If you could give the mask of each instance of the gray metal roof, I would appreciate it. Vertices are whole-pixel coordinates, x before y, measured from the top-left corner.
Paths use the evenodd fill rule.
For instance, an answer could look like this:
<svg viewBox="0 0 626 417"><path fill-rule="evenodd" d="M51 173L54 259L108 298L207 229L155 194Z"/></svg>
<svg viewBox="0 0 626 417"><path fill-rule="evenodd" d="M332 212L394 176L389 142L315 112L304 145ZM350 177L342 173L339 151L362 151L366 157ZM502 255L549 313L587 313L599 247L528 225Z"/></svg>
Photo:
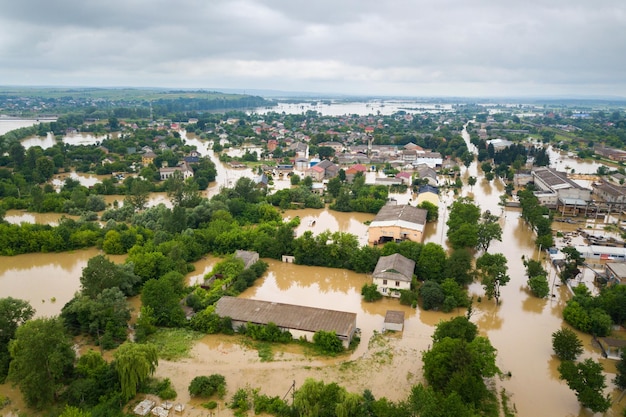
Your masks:
<svg viewBox="0 0 626 417"><path fill-rule="evenodd" d="M377 278L393 280L406 281L411 282L416 262L398 253L390 255L380 257L373 273L373 277Z"/></svg>
<svg viewBox="0 0 626 417"><path fill-rule="evenodd" d="M340 337L351 337L356 327L356 313L347 312L295 305L256 300L224 296L215 305L215 313L222 317L229 317L236 321L264 324L271 322L282 328L293 329L314 332L321 330L328 331L334 331Z"/></svg>
<svg viewBox="0 0 626 417"><path fill-rule="evenodd" d="M421 225L426 225L427 210L422 209L407 205L397 205L387 204L381 208L371 223L386 221L400 220Z"/></svg>
<svg viewBox="0 0 626 417"><path fill-rule="evenodd" d="M538 168L534 168L532 172L535 176L539 178L546 184L552 188L561 187L567 187L571 188L582 189L583 187L578 184L567 177L566 173L554 170L550 168L544 167L540 167Z"/></svg>
<svg viewBox="0 0 626 417"><path fill-rule="evenodd" d="M389 310L387 310L385 317L384 323L400 324L404 324L405 314L403 311Z"/></svg>

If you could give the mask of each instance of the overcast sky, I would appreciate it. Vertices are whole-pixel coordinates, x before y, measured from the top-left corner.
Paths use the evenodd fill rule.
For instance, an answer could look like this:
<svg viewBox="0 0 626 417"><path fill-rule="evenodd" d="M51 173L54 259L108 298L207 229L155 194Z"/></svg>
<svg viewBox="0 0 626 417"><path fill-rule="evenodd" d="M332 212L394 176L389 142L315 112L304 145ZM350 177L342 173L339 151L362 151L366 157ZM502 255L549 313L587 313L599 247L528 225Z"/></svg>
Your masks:
<svg viewBox="0 0 626 417"><path fill-rule="evenodd" d="M77 86L123 86L140 87L265 89L367 95L440 96L502 96L603 95L626 96L626 0L613 0L273 0L0 0L0 85Z"/></svg>

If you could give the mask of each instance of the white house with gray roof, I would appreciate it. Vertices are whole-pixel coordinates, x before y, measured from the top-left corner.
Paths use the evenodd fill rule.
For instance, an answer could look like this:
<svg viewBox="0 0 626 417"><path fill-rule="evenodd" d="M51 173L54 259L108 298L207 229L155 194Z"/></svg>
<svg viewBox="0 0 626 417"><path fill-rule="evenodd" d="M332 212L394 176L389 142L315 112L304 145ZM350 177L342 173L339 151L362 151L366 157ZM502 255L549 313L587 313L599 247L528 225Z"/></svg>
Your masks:
<svg viewBox="0 0 626 417"><path fill-rule="evenodd" d="M400 297L400 290L410 290L411 283L415 266L415 261L408 258L400 254L396 253L391 255L380 257L373 273L373 283L377 286L377 290L384 295L394 297Z"/></svg>

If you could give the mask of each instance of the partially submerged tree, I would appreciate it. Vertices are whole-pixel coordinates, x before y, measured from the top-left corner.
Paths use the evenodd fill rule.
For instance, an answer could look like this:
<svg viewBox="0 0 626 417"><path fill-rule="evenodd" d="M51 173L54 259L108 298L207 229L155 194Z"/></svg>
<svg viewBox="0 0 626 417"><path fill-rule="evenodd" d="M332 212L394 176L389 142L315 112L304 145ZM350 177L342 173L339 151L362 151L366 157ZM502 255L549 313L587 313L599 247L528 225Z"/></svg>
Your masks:
<svg viewBox="0 0 626 417"><path fill-rule="evenodd" d="M558 370L560 374L560 378L566 381L568 386L575 392L578 399L582 406L588 408L595 413L607 411L611 405L610 396L604 394L603 390L606 388L605 377L602 373L604 367L599 363L589 358L577 364L572 361L564 361L559 365Z"/></svg>
<svg viewBox="0 0 626 417"><path fill-rule="evenodd" d="M158 355L156 347L151 344L139 344L127 342L120 346L114 355L115 360L114 364L119 376L121 387L121 393L124 400L128 401L136 395L138 386L154 373L158 364Z"/></svg>
<svg viewBox="0 0 626 417"><path fill-rule="evenodd" d="M35 311L27 301L10 297L0 299L0 383L4 382L8 373L11 359L9 351L9 343L15 336L18 327L33 317Z"/></svg>
<svg viewBox="0 0 626 417"><path fill-rule="evenodd" d="M18 328L15 334L15 339L10 342L9 348L12 359L9 370L8 378L18 386L27 404L31 407L40 409L53 403L57 397L64 381L72 373L75 355L70 338L67 334L60 319L56 318L42 318L28 321Z"/></svg>
<svg viewBox="0 0 626 417"><path fill-rule="evenodd" d="M581 341L573 330L567 328L563 328L552 333L552 343L553 349L558 358L563 361L568 360L572 361L577 359L577 358L583 351L583 346Z"/></svg>
<svg viewBox="0 0 626 417"><path fill-rule="evenodd" d="M481 279L482 284L488 299L495 298L497 304L499 304L500 294L500 287L505 285L509 282L510 278L507 273L508 272L507 261L506 257L502 253L494 254L485 253L476 260L476 270Z"/></svg>

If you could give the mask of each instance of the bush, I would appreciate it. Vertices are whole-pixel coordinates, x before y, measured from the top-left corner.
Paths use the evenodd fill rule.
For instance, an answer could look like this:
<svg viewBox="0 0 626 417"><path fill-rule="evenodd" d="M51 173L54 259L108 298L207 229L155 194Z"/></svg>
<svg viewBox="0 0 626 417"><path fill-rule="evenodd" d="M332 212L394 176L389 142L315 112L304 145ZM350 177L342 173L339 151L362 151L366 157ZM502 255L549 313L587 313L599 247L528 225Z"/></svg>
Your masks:
<svg viewBox="0 0 626 417"><path fill-rule="evenodd" d="M337 336L334 331L329 332L321 330L315 333L313 337L313 341L315 345L323 352L332 354L342 352L344 349L342 342Z"/></svg>
<svg viewBox="0 0 626 417"><path fill-rule="evenodd" d="M364 284L361 290L361 294L364 298L364 301L369 302L380 300L383 296L377 289L377 288L376 284L371 283L373 284Z"/></svg>
<svg viewBox="0 0 626 417"><path fill-rule="evenodd" d="M191 382L188 388L189 394L194 397L209 397L214 394L217 393L220 398L223 398L226 390L226 384L225 377L219 374L213 374L209 376L196 376Z"/></svg>

